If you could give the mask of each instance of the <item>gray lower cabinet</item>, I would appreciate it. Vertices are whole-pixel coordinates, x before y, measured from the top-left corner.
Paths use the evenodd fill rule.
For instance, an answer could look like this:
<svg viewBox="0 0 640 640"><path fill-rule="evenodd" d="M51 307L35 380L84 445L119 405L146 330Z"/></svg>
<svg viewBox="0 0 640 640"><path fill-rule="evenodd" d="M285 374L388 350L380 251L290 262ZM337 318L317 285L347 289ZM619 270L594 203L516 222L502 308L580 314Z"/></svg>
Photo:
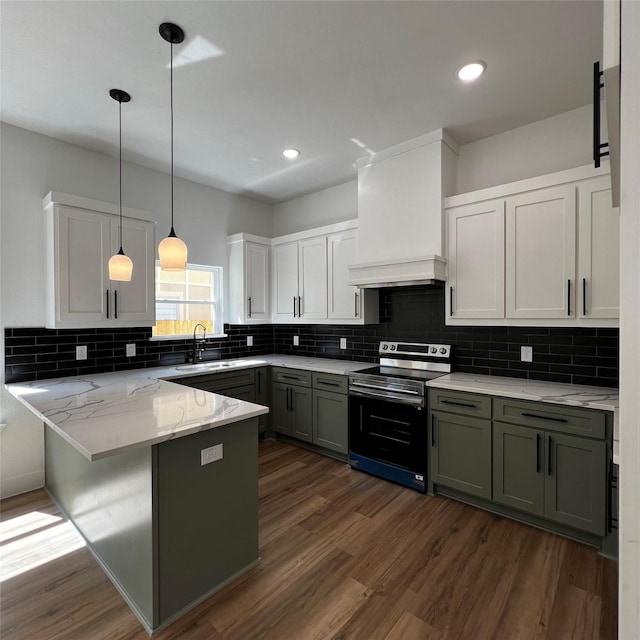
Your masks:
<svg viewBox="0 0 640 640"><path fill-rule="evenodd" d="M336 452L348 454L348 396L333 392L313 389L313 443Z"/></svg>
<svg viewBox="0 0 640 640"><path fill-rule="evenodd" d="M492 461L491 438L491 420L433 411L430 417L430 427L431 443L430 452L431 474L433 483L461 491L474 496L491 499L491 477Z"/></svg>
<svg viewBox="0 0 640 640"><path fill-rule="evenodd" d="M272 394L271 398L272 416L272 424L274 432L297 439L346 456L348 449L348 376L274 367L272 374Z"/></svg>
<svg viewBox="0 0 640 640"><path fill-rule="evenodd" d="M312 394L311 389L277 382L272 383L272 424L275 432L309 442L312 442Z"/></svg>
<svg viewBox="0 0 640 640"><path fill-rule="evenodd" d="M574 528L601 536L605 534L607 477L606 472L606 442L496 422L494 426L494 501Z"/></svg>

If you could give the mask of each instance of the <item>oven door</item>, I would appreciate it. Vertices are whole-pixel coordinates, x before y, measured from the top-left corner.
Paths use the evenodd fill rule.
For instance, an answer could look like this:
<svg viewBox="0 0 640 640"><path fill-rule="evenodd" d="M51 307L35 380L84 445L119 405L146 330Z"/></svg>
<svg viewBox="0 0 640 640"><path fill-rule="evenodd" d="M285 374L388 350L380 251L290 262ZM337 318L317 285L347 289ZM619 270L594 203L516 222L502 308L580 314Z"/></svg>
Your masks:
<svg viewBox="0 0 640 640"><path fill-rule="evenodd" d="M409 398L389 398L351 393L349 397L349 450L351 454L396 466L426 476L427 468L427 412L421 405L423 399Z"/></svg>

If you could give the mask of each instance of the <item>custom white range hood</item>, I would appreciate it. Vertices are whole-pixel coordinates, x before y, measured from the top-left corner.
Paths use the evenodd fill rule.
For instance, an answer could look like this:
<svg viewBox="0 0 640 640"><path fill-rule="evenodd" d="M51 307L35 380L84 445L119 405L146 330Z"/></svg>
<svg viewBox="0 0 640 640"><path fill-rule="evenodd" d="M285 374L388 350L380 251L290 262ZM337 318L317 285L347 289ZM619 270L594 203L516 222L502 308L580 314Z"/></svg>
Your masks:
<svg viewBox="0 0 640 640"><path fill-rule="evenodd" d="M455 194L458 146L444 130L441 129L375 154L358 162L358 223L359 229L358 262L349 266L349 284L364 288L396 286L431 283L444 280L446 276L446 262L444 258L444 233L443 198Z"/></svg>

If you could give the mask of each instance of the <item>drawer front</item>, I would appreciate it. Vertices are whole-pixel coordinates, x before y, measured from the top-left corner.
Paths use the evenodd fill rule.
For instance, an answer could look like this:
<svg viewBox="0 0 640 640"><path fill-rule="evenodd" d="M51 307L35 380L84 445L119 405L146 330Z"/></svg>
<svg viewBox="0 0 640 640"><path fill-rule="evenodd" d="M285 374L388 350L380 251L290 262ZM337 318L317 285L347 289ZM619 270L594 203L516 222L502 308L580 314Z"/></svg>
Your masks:
<svg viewBox="0 0 640 640"><path fill-rule="evenodd" d="M604 412L576 407L570 407L540 402L533 402L514 400L503 398L495 398L493 404L493 418L497 421L544 429L557 432L578 435L604 440L606 432L605 426L606 418Z"/></svg>
<svg viewBox="0 0 640 640"><path fill-rule="evenodd" d="M231 372L209 374L205 376L190 377L180 380L181 384L213 392L217 392L222 389L227 389L231 387L249 385L253 385L255 381L255 369L245 369Z"/></svg>
<svg viewBox="0 0 640 640"><path fill-rule="evenodd" d="M452 391L441 389L429 389L429 408L434 411L444 411L461 415L473 416L490 419L491 417L491 397L466 392Z"/></svg>
<svg viewBox="0 0 640 640"><path fill-rule="evenodd" d="M216 393L225 396L248 402L255 403L255 385L245 385L241 386L228 388L217 390Z"/></svg>
<svg viewBox="0 0 640 640"><path fill-rule="evenodd" d="M295 385L307 387L311 387L312 381L312 375L310 371L306 371L286 368L274 368L272 372L272 381L281 382L285 384Z"/></svg>
<svg viewBox="0 0 640 640"><path fill-rule="evenodd" d="M320 389L342 394L348 394L348 377L343 375L336 374L314 373L312 375L314 389Z"/></svg>

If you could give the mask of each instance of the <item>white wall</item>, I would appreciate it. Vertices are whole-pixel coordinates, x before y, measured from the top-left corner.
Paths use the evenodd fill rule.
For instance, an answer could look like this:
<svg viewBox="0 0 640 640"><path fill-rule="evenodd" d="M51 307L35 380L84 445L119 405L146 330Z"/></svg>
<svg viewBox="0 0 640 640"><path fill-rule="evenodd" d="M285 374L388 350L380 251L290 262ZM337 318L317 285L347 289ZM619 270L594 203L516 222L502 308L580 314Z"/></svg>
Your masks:
<svg viewBox="0 0 640 640"><path fill-rule="evenodd" d="M640 219L638 215L640 208L640 71L637 62L640 58L640 3L625 0L622 4L621 153L621 205L620 209L621 261L620 396L620 544L619 567L619 639L640 638L640 396L638 392L640 387Z"/></svg>
<svg viewBox="0 0 640 640"><path fill-rule="evenodd" d="M353 181L291 200L274 206L273 211L273 236L278 236L310 229L321 226L354 219L358 217L358 192L357 179Z"/></svg>
<svg viewBox="0 0 640 640"><path fill-rule="evenodd" d="M459 147L457 193L462 193L588 164L592 161L592 105L587 105L571 111ZM603 128L602 139L606 141L606 128Z"/></svg>
<svg viewBox="0 0 640 640"><path fill-rule="evenodd" d="M44 257L45 251L43 197L52 190L112 203L118 203L118 162L115 158L2 123L0 131L0 290L2 297L0 312L0 382L4 383L4 327L43 327L45 323ZM226 265L226 235L242 231L265 236L272 236L273 213L270 205L177 178L175 184L175 231L188 245L190 262ZM10 395L0 389L0 422L5 421L7 426L0 436L0 496L6 496L43 485L42 425ZM166 236L170 227L170 179L167 174L124 162L123 167L123 205L151 212L150 219L157 220L156 241Z"/></svg>

